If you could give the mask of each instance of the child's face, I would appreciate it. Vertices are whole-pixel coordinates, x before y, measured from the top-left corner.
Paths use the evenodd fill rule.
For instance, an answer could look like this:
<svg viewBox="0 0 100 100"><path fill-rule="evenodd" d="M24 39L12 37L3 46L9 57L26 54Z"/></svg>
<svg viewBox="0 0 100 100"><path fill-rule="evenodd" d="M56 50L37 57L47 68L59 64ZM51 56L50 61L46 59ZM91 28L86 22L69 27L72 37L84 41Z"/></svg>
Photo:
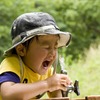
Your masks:
<svg viewBox="0 0 100 100"><path fill-rule="evenodd" d="M42 36L38 36L38 40L36 37L30 42L28 50L26 52L25 57L24 55L23 60L26 65L27 66L35 72L42 75L45 74L48 69L53 63L56 57L57 49L57 44L58 46L57 41L59 40L59 36L57 35L44 35Z"/></svg>

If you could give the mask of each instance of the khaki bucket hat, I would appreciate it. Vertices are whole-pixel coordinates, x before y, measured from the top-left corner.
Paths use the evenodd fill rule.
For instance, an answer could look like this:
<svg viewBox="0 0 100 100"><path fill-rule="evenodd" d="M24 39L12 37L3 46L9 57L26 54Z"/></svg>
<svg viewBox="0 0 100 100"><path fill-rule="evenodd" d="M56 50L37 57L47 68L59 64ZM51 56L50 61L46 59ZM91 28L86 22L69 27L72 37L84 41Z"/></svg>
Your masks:
<svg viewBox="0 0 100 100"><path fill-rule="evenodd" d="M14 21L12 25L11 33L12 39L12 47L11 47L3 53L5 54L3 55L8 55L12 54L13 49L18 45L25 42L26 41L37 35L46 35L50 34L52 35L59 34L60 38L58 42L58 47L68 46L69 43L71 39L71 33L67 32L63 32L59 30L58 26L57 26L55 21L53 17L49 14L44 12L32 12L30 13L26 13L21 15L17 18Z"/></svg>

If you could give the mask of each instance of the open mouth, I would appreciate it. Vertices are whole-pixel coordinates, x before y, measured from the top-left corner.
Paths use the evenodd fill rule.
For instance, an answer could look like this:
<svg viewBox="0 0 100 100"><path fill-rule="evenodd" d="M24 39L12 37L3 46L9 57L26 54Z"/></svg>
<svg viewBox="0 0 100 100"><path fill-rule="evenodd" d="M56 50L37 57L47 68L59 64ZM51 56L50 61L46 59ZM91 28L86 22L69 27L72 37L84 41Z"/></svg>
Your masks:
<svg viewBox="0 0 100 100"><path fill-rule="evenodd" d="M50 61L44 61L43 63L43 67L48 67L50 63Z"/></svg>

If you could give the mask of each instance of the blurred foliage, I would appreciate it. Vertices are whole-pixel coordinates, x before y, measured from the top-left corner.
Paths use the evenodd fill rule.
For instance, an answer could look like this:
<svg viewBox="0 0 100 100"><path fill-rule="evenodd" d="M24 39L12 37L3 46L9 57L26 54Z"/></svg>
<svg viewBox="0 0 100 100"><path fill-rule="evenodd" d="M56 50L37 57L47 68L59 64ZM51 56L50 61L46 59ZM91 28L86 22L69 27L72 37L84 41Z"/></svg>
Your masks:
<svg viewBox="0 0 100 100"><path fill-rule="evenodd" d="M100 0L29 0L10 0L8 1L4 0L0 0L0 62L3 58L2 55L4 50L10 47L11 45L10 31L11 25L14 19L18 16L23 13L37 11L41 11L50 13L55 19L57 23L61 30L66 31L68 31L72 33L72 39L70 44L68 48L67 49L65 48L60 49L59 52L67 59L68 63L68 64L72 64L73 59L74 60L77 60L83 57L84 51L87 47L87 49L89 48L91 43L97 43L97 40L100 41L100 4Z"/></svg>
<svg viewBox="0 0 100 100"><path fill-rule="evenodd" d="M97 47L95 44L92 44L88 50L85 50L86 55L85 60L81 59L77 62L79 63L73 63L71 66L67 67L66 67L68 74L73 81L75 80L75 79L79 81L80 92L80 96L76 96L75 92L74 94L73 92L73 98L84 98L85 96L94 95L100 95L100 85L97 83L100 83L100 76L99 78L100 72L100 66L99 68L100 64L100 43Z"/></svg>

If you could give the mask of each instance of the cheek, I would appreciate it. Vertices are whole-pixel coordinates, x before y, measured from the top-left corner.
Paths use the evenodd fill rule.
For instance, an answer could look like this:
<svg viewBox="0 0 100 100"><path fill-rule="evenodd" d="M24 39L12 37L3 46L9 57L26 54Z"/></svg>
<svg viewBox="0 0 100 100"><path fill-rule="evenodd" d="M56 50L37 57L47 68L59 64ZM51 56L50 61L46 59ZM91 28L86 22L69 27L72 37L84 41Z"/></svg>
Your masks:
<svg viewBox="0 0 100 100"><path fill-rule="evenodd" d="M48 52L45 50L39 49L35 49L31 51L30 50L29 54L32 60L36 61L40 61L45 60L43 59L47 56Z"/></svg>
<svg viewBox="0 0 100 100"><path fill-rule="evenodd" d="M41 57L46 57L48 53L47 51L42 49L39 49L35 51L35 55L36 54Z"/></svg>

